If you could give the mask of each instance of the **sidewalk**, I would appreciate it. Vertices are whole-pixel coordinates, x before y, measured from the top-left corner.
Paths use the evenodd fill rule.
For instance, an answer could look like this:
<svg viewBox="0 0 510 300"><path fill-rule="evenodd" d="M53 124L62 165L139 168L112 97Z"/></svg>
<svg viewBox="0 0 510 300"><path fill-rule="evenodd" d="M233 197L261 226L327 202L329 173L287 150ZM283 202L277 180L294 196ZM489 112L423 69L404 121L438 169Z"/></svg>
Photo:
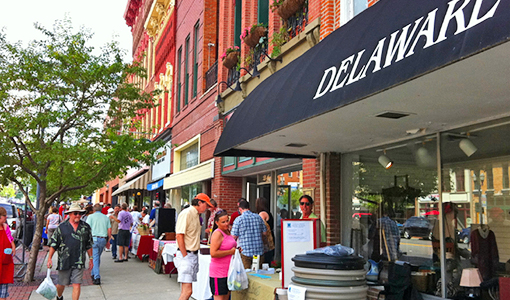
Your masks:
<svg viewBox="0 0 510 300"><path fill-rule="evenodd" d="M90 283L82 285L80 299L84 300L88 299L129 300L131 299L136 300L144 299L157 300L165 300L178 299L180 294L180 287L176 280L177 275L172 275L172 278L164 274L157 274L149 267L147 262L142 262L137 258L133 256L128 262L118 263L114 263L110 252L103 252L101 259L101 286L91 285L90 271L87 271L84 275L84 280ZM14 299L46 300L35 292L37 284L28 298L11 298ZM71 300L72 287L66 287L64 294L64 300ZM45 264L41 271L45 277L46 271ZM53 277L55 283L56 281L56 271ZM56 266L56 254L53 259Z"/></svg>
<svg viewBox="0 0 510 300"><path fill-rule="evenodd" d="M14 284L9 285L9 291L10 297L6 298L9 300L28 300L33 290L34 292L46 276L46 259L49 247L44 246L43 250L40 250L38 254L35 271L34 272L34 281L28 284L23 283L23 277L19 278L15 278ZM16 253L17 257L21 258L23 249L22 247L18 247ZM90 278L90 272L88 272L87 280L84 283L84 285L92 285L92 282ZM30 255L29 251L26 251L25 256L25 260L28 264L29 255ZM52 276L55 280L57 272L54 269L52 272ZM14 263L18 263L17 259Z"/></svg>

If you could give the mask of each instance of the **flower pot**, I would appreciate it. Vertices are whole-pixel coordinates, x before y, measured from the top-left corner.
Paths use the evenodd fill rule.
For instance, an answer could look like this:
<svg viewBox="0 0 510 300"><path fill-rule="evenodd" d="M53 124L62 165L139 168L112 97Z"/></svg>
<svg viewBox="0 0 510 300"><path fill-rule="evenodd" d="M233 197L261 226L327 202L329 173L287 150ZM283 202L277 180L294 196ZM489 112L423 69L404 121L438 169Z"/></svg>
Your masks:
<svg viewBox="0 0 510 300"><path fill-rule="evenodd" d="M285 0L278 8L277 12L280 17L285 20L291 17L300 9L301 9L305 1L306 0Z"/></svg>
<svg viewBox="0 0 510 300"><path fill-rule="evenodd" d="M239 51L232 51L234 52L230 52L224 59L223 62L223 66L228 69L231 69L237 65L239 58Z"/></svg>
<svg viewBox="0 0 510 300"><path fill-rule="evenodd" d="M247 36L243 38L244 43L253 48L254 47L259 43L260 38L267 35L267 31L265 27L260 26L255 28L247 35Z"/></svg>

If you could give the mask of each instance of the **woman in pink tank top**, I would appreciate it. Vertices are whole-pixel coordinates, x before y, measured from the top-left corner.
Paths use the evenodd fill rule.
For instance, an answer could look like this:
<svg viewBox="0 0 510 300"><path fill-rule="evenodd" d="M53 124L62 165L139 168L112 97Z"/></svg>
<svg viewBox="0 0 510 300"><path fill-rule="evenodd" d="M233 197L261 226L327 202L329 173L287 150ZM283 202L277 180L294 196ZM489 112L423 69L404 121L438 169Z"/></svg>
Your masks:
<svg viewBox="0 0 510 300"><path fill-rule="evenodd" d="M235 252L237 244L233 237L230 235L229 224L229 217L227 212L223 210L219 210L215 214L210 246L211 261L209 270L210 282L210 288L215 300L225 300L229 299L230 293L227 286L227 278L231 257Z"/></svg>

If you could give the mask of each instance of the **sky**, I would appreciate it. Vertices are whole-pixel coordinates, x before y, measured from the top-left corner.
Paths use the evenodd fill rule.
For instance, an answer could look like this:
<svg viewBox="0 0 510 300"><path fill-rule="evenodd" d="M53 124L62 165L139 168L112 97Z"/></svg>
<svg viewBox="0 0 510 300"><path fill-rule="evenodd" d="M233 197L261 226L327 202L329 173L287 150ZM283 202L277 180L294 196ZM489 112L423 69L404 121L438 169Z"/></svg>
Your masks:
<svg viewBox="0 0 510 300"><path fill-rule="evenodd" d="M89 0L85 1L71 0L26 0L22 1L0 0L1 9L0 12L0 28L3 28L8 40L12 42L21 41L25 44L32 40L41 38L43 36L33 27L35 22L42 24L46 29L51 29L55 21L64 19L67 13L71 20L74 28L77 29L81 26L89 28L94 35L89 43L97 49L113 40L118 40L120 48L127 50L126 53L125 61L131 61L131 56L132 40L131 29L126 23L123 17L128 0Z"/></svg>

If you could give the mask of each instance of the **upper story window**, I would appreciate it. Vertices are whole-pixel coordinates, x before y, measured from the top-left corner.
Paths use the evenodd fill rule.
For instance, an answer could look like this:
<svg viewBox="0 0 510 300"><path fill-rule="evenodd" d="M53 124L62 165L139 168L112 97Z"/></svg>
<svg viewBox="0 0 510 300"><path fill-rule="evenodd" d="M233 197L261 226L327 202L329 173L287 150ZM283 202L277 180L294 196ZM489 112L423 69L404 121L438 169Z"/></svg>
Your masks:
<svg viewBox="0 0 510 300"><path fill-rule="evenodd" d="M184 170L192 167L198 165L199 161L199 158L198 143L196 143L180 151L180 170Z"/></svg>
<svg viewBox="0 0 510 300"><path fill-rule="evenodd" d="M177 54L177 82L176 101L176 112L179 112L181 107L181 85L182 87L181 80L181 72L182 52L182 47L180 47Z"/></svg>
<svg viewBox="0 0 510 300"><path fill-rule="evenodd" d="M194 30L193 53L193 92L192 97L196 97L197 95L198 75L198 49L199 43L198 45L199 35L199 30L200 26L199 21L195 24Z"/></svg>
<svg viewBox="0 0 510 300"><path fill-rule="evenodd" d="M184 77L185 75L184 82L184 105L188 105L189 87L189 58L190 36L188 35L185 41L184 66Z"/></svg>

